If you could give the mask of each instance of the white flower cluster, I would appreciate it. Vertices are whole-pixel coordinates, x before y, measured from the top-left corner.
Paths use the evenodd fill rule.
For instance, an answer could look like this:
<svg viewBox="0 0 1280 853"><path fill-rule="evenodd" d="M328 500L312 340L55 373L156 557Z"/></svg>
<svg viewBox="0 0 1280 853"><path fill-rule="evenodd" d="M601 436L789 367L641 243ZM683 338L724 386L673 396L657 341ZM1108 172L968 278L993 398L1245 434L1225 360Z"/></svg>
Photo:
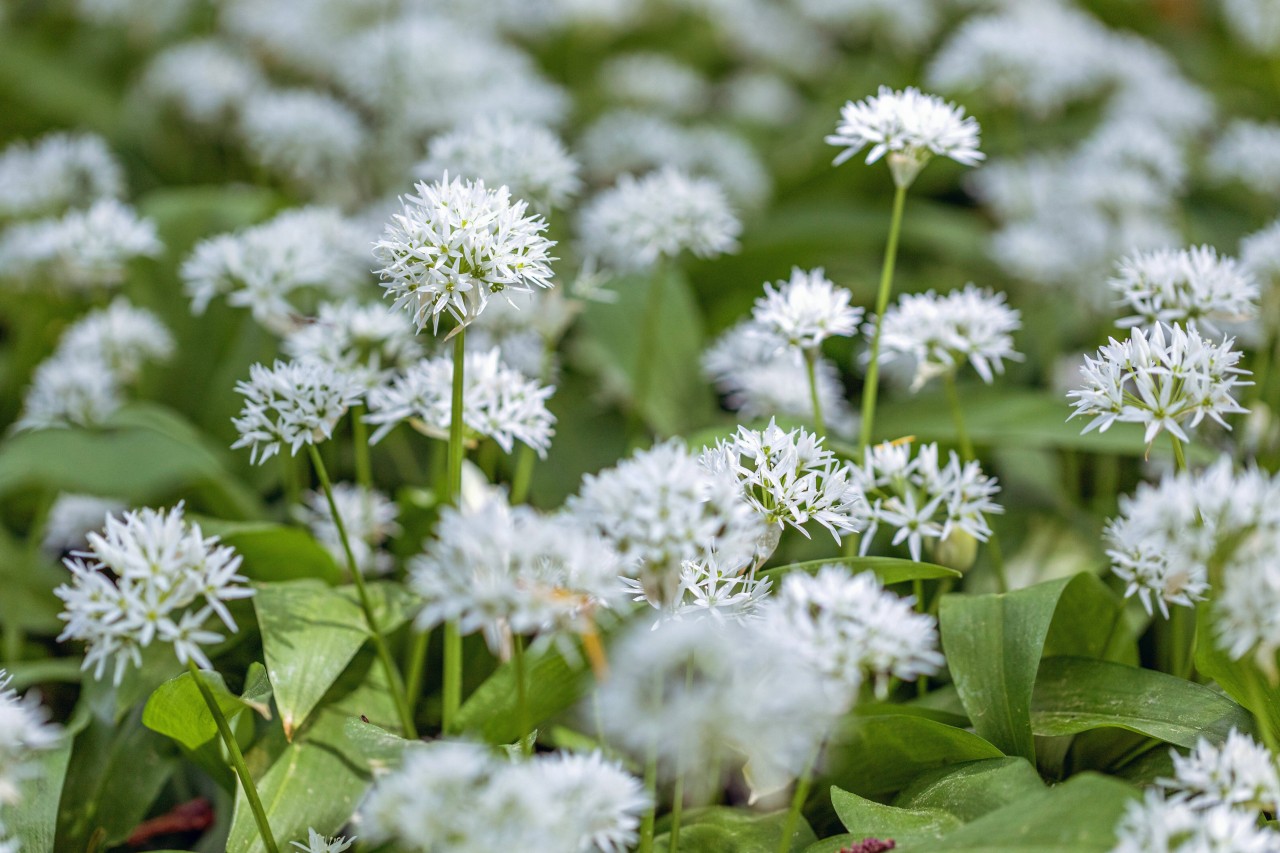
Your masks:
<svg viewBox="0 0 1280 853"><path fill-rule="evenodd" d="M507 453L512 452L516 440L526 444L544 458L554 434L555 417L547 409L547 401L555 391L554 386L543 386L503 363L498 349L485 352L470 352L464 357L462 422L473 435L491 438ZM372 389L368 396L368 422L377 426L371 438L375 443L406 419L430 435L447 436L452 416L452 388L454 365L450 355L423 360L411 366L389 384Z"/></svg>
<svg viewBox="0 0 1280 853"><path fill-rule="evenodd" d="M251 448L251 462L262 464L285 448L295 457L303 445L313 445L330 438L337 423L361 397L363 389L356 378L326 362L311 360L286 362L278 360L270 367L257 363L250 366L250 379L236 383L235 390L245 398L242 410L232 421L240 436L231 448Z"/></svg>
<svg viewBox="0 0 1280 853"><path fill-rule="evenodd" d="M61 737L61 730L46 721L48 716L35 693L28 693L25 698L9 687L11 678L5 670L0 669L0 817L4 806L17 804L21 799L20 785L38 776L40 772L36 753L53 747ZM0 849L5 848L4 825L0 821Z"/></svg>
<svg viewBox="0 0 1280 853"><path fill-rule="evenodd" d="M1273 853L1280 848L1280 835L1270 828L1260 827L1254 815L1222 805L1207 809L1195 809L1184 801L1166 798L1156 791L1150 789L1143 800L1130 802L1116 830L1117 842L1111 853Z"/></svg>
<svg viewBox="0 0 1280 853"><path fill-rule="evenodd" d="M1239 246L1240 265L1246 273L1252 275L1263 288L1264 293L1274 294L1280 290L1280 220L1276 220L1261 230L1242 239Z"/></svg>
<svg viewBox="0 0 1280 853"><path fill-rule="evenodd" d="M976 166L986 157L979 150L979 125L972 116L966 117L962 108L911 87L898 92L882 86L877 95L858 102L849 101L844 106L835 133L826 137L826 143L846 148L834 159L837 166L870 145L866 160L869 165L886 156L895 182L900 187L909 186L927 162L935 155L948 157L963 165Z"/></svg>
<svg viewBox="0 0 1280 853"><path fill-rule="evenodd" d="M1021 360L1022 356L1014 350L1011 333L1021 328L1019 312L1008 307L1003 293L981 290L970 284L963 289L940 296L931 290L923 294L904 294L885 312L881 334L881 361L889 362L900 357L908 360L915 371L910 388L916 391L933 378L955 372L966 359L987 384L993 382L995 373L1003 373L1003 360ZM868 336L874 335L874 327L869 323L865 331Z"/></svg>
<svg viewBox="0 0 1280 853"><path fill-rule="evenodd" d="M394 214L381 239L375 244L374 255L384 266L378 271L388 294L395 298L394 309L407 309L420 332L429 325L436 330L441 314L447 312L462 326L472 322L484 309L491 296L508 290L516 292L551 287L550 249L555 244L542 235L548 225L540 216L526 215L527 203L512 200L508 188L488 189L482 181L449 180L448 175L434 184L417 183L417 194L403 197L402 213Z"/></svg>
<svg viewBox="0 0 1280 853"><path fill-rule="evenodd" d="M1231 396L1236 387L1247 384L1240 376L1249 372L1237 367L1242 354L1232 348L1232 338L1217 345L1201 337L1196 327L1158 324L1148 332L1135 327L1125 342L1113 338L1092 357L1086 356L1082 371L1084 387L1067 393L1076 409L1071 416L1094 415L1084 431L1105 430L1118 421L1144 424L1146 444L1150 445L1163 429L1184 442L1191 440L1185 428L1194 429L1206 416L1229 429L1223 416L1247 411Z"/></svg>
<svg viewBox="0 0 1280 853"><path fill-rule="evenodd" d="M720 554L713 553L697 560L687 560L682 563L677 593L662 615L667 619L693 619L706 617L718 620L743 621L754 615L772 589L772 579L754 572L756 561L744 564L740 555L726 555L722 561ZM637 601L648 601L639 582L627 582Z"/></svg>
<svg viewBox="0 0 1280 853"><path fill-rule="evenodd" d="M158 256L163 249L153 222L139 217L132 208L113 198L102 198L83 209L72 209L61 216L17 223L0 233L0 266L5 276L24 282L47 279L66 288L80 290L101 286L117 286L124 280L127 264L137 258Z"/></svg>
<svg viewBox="0 0 1280 853"><path fill-rule="evenodd" d="M1207 809L1221 805L1250 810L1274 813L1280 804L1280 780L1275 759L1267 749L1248 735L1239 732L1233 728L1220 746L1200 737L1193 752L1185 756L1171 749L1174 771L1174 777L1157 780L1173 799L1185 802L1196 809Z"/></svg>
<svg viewBox="0 0 1280 853"><path fill-rule="evenodd" d="M719 185L706 178L692 177L670 168L647 174L639 179L623 174L616 186L599 194L582 209L579 220L579 236L583 251L618 269L629 270L650 268L664 259L673 259L686 250L697 257L708 258L737 250L741 225Z"/></svg>
<svg viewBox="0 0 1280 853"><path fill-rule="evenodd" d="M649 803L639 780L599 754L552 754L515 764L497 759L485 746L464 742L442 741L407 751L402 767L378 779L358 813L365 840L374 843L394 841L398 849L420 853L489 853L500 850L561 851L565 853L624 853L635 842L641 814Z"/></svg>
<svg viewBox="0 0 1280 853"><path fill-rule="evenodd" d="M308 89L278 90L263 89L246 98L241 108L239 130L251 159L270 172L281 175L303 190L313 191L350 181L358 169L368 141L364 126L354 111L330 95Z"/></svg>
<svg viewBox="0 0 1280 853"><path fill-rule="evenodd" d="M752 313L752 319L758 327L779 338L789 346L803 352L816 352L829 337L850 337L856 333L863 315L863 309L851 305L852 293L827 279L821 267L807 272L793 267L790 280L765 285L765 295L756 300Z"/></svg>
<svg viewBox="0 0 1280 853"><path fill-rule="evenodd" d="M799 13L825 28L839 28L867 39L886 38L901 48L919 48L929 42L941 22L941 8L927 0L793 0Z"/></svg>
<svg viewBox="0 0 1280 853"><path fill-rule="evenodd" d="M150 62L136 85L137 96L143 101L166 107L191 124L215 131L230 125L249 96L265 85L263 74L253 62L225 42L213 39L182 42L158 53Z"/></svg>
<svg viewBox="0 0 1280 853"><path fill-rule="evenodd" d="M46 516L42 547L47 554L59 559L67 552L81 549L86 543L86 534L102 529L108 516L121 513L128 508L118 500L88 495L60 493L53 502Z"/></svg>
<svg viewBox="0 0 1280 853"><path fill-rule="evenodd" d="M1221 0L1219 5L1231 32L1239 41L1258 53L1273 57L1280 51L1280 8L1267 0Z"/></svg>
<svg viewBox="0 0 1280 853"><path fill-rule="evenodd" d="M1178 251L1164 250L1137 253L1120 260L1116 275L1107 283L1134 313L1116 321L1119 326L1143 325L1153 327L1161 323L1179 323L1198 322L1213 331L1215 323L1241 321L1256 315L1259 288L1251 274L1232 258L1218 255L1212 247L1201 246Z"/></svg>
<svg viewBox="0 0 1280 853"><path fill-rule="evenodd" d="M350 374L366 389L371 389L391 380L397 371L405 370L421 358L422 349L415 336L413 326L403 314L389 311L381 304L361 304L351 299L340 303L321 303L315 318L298 326L285 337L282 346L284 353L296 360L317 360L330 364L340 372Z"/></svg>
<svg viewBox="0 0 1280 853"><path fill-rule="evenodd" d="M399 508L381 492L348 483L335 483L332 488L334 502L337 506L356 565L363 575L386 575L394 569L394 558L381 548L388 538L400 535L401 529L398 520ZM330 552L338 566L347 566L345 551L326 496L320 491L310 491L305 496L303 505L296 508L299 519L309 528L313 536Z"/></svg>
<svg viewBox="0 0 1280 853"><path fill-rule="evenodd" d="M1215 595L1214 610L1218 646L1226 651L1232 659L1241 660L1251 655L1254 662L1273 684L1280 683L1280 668L1276 654L1280 647L1280 567L1273 558L1280 546L1280 536L1272 526L1245 538L1232 553L1222 577L1222 588Z"/></svg>
<svg viewBox="0 0 1280 853"><path fill-rule="evenodd" d="M428 543L426 553L413 559L409 564L410 585L425 601L416 621L420 630L427 630L445 622L456 622L462 635L482 631L493 653L506 657L510 652L512 635L536 635L555 640L594 631L593 611L616 603L624 590L618 579L623 568L619 554L601 537L574 518L562 515L545 516L526 506L510 507L501 493L489 495L477 506L442 511L435 541Z"/></svg>
<svg viewBox="0 0 1280 853"><path fill-rule="evenodd" d="M49 359L37 366L23 401L22 414L13 426L13 430L37 430L75 426L96 426L105 422L123 406L124 399L118 380L102 364L80 359Z"/></svg>
<svg viewBox="0 0 1280 853"><path fill-rule="evenodd" d="M1254 192L1273 197L1280 195L1280 123L1272 122L1266 123L1240 119L1228 124L1207 155L1206 165L1209 176L1220 184L1236 183Z"/></svg>
<svg viewBox="0 0 1280 853"><path fill-rule="evenodd" d="M71 208L87 206L100 199L120 197L124 190L123 170L101 137L90 134L53 133L32 142L15 142L0 152L0 221L58 215Z"/></svg>
<svg viewBox="0 0 1280 853"><path fill-rule="evenodd" d="M688 117L698 115L707 109L711 95L710 86L701 73L665 54L652 52L633 52L613 56L603 64L598 73L601 87L612 102L653 110L668 115Z"/></svg>
<svg viewBox="0 0 1280 853"><path fill-rule="evenodd" d="M919 562L926 539L932 548L943 544L956 533L963 533L985 543L992 533L985 515L1004 511L992 498L1000 490L995 479L984 474L977 461L962 462L955 452L951 452L945 465L940 465L938 446L932 443L921 445L913 455L910 442L882 444L867 448L863 465L852 468L855 480L869 504L870 523L861 541L860 552L866 554L879 527L883 525L894 530L892 545L906 543L912 559Z"/></svg>
<svg viewBox="0 0 1280 853"><path fill-rule="evenodd" d="M54 591L66 608L60 616L67 624L58 641L83 640L88 646L83 668L94 668L95 678L101 678L108 663L114 662L114 680L118 685L129 665L141 666L141 650L157 641L172 645L180 662L193 661L204 669L213 668L202 647L223 640L221 635L204 627L215 614L231 633L238 629L226 603L254 594L238 571L242 560L231 547L219 545L217 537L204 537L199 526L186 521L181 503L168 511L146 508L107 518L104 532L88 534L89 549L64 560L73 577Z"/></svg>

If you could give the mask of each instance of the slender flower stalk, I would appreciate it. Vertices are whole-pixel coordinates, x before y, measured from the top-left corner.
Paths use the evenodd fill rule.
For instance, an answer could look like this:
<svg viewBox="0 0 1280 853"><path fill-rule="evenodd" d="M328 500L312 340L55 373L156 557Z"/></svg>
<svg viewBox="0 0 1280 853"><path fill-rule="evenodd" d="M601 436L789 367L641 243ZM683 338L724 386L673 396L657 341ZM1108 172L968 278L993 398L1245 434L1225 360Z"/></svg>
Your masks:
<svg viewBox="0 0 1280 853"><path fill-rule="evenodd" d="M457 506L460 501L463 461L465 451L463 443L463 397L465 358L465 326L459 326L455 333L453 355L454 368L451 403L451 415L449 436L448 483L446 498L450 505ZM462 677L462 657L461 636L455 621L444 625L444 656L442 724L445 733L452 732L461 703Z"/></svg>
<svg viewBox="0 0 1280 853"><path fill-rule="evenodd" d="M652 270L649 284L637 354L634 389L629 431L633 437L644 431L644 409L650 394L660 323L666 268L660 264Z"/></svg>
<svg viewBox="0 0 1280 853"><path fill-rule="evenodd" d="M815 431L820 435L826 435L825 423L823 418L816 369L816 354L807 351L804 357L813 411L813 420Z"/></svg>
<svg viewBox="0 0 1280 853"><path fill-rule="evenodd" d="M945 374L944 381L949 407L957 435L957 442L961 451L962 461L968 462L975 458L974 450L967 430L962 407L956 386L955 371Z"/></svg>
<svg viewBox="0 0 1280 853"><path fill-rule="evenodd" d="M811 788L814 767L821 749L820 744L807 763L797 782L793 795L783 826L783 830L779 842L778 853L789 853L792 847L792 840L800 814L807 799Z"/></svg>
<svg viewBox="0 0 1280 853"><path fill-rule="evenodd" d="M367 425L364 419L365 409L361 403L352 407L352 431L354 462L356 480L359 485L368 490L373 488L369 441Z"/></svg>
<svg viewBox="0 0 1280 853"><path fill-rule="evenodd" d="M869 446L872 438L878 386L880 345L884 316L891 294L898 243L900 234L907 187L900 184L895 187L892 217L877 298L869 365L862 395L859 447L860 452Z"/></svg>
<svg viewBox="0 0 1280 853"><path fill-rule="evenodd" d="M522 635L514 635L512 649L513 674L516 682L517 704L517 717L520 733L519 741L522 754L527 758L533 754L533 743L530 735L532 727L528 695L528 679L524 641Z"/></svg>

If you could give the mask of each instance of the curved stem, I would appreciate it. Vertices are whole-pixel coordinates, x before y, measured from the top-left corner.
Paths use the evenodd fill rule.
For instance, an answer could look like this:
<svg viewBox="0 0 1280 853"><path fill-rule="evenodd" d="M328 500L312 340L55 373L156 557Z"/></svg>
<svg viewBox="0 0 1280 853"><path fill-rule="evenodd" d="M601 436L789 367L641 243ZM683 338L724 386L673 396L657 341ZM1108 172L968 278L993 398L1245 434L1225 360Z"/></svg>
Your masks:
<svg viewBox="0 0 1280 853"><path fill-rule="evenodd" d="M535 452L529 445L521 444L518 454L511 489L511 502L514 506L525 502L529 493L536 456Z"/></svg>
<svg viewBox="0 0 1280 853"><path fill-rule="evenodd" d="M822 411L816 372L816 363L819 353L814 350L806 349L804 353L813 414L813 421L816 433L820 436L826 436L826 431Z"/></svg>
<svg viewBox="0 0 1280 853"><path fill-rule="evenodd" d="M406 669L407 679L405 694L411 715L416 712L417 703L421 693L429 644L430 631L414 631L412 639L412 643Z"/></svg>
<svg viewBox="0 0 1280 853"><path fill-rule="evenodd" d="M883 321L891 291L906 194L906 186L896 186L895 191L892 217L877 299L875 322L867 374L862 396L859 453L869 445L872 437L878 385L880 343Z"/></svg>
<svg viewBox="0 0 1280 853"><path fill-rule="evenodd" d="M348 535L335 500L326 467L316 447L312 444L308 446L313 464L324 493L347 560L348 568L354 583L376 653L384 669L406 739L417 739L418 735L409 706L401 676L391 657L388 647L377 625L372 605L364 579L350 546Z"/></svg>
<svg viewBox="0 0 1280 853"><path fill-rule="evenodd" d="M188 660L188 668L213 718L230 756L232 765L241 783L264 845L269 853L278 853L278 848L255 784L242 753L226 718L209 688L202 679L202 674L193 661Z"/></svg>
<svg viewBox="0 0 1280 853"><path fill-rule="evenodd" d="M465 454L464 437L465 325L456 331L454 340L451 412L448 451L448 477L446 499L450 505L456 506L460 503L463 463ZM461 639L456 622L445 623L443 634L442 726L445 734L453 731L461 704L462 680L462 650Z"/></svg>

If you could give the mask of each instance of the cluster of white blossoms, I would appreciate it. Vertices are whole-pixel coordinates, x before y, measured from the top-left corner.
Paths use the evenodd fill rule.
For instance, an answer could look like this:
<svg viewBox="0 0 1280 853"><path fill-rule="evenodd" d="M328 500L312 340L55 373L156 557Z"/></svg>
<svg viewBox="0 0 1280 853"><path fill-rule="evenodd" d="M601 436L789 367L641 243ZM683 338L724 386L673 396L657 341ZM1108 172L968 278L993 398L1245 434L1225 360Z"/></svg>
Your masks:
<svg viewBox="0 0 1280 853"><path fill-rule="evenodd" d="M1253 276L1234 259L1220 255L1210 246L1201 246L1177 251L1163 250L1136 253L1120 260L1116 275L1107 283L1133 314L1120 318L1116 325L1123 326L1199 323L1213 331L1218 323L1247 320L1257 314L1259 287Z"/></svg>
<svg viewBox="0 0 1280 853"><path fill-rule="evenodd" d="M1280 534L1272 527L1249 536L1237 546L1226 565L1222 578L1222 588L1216 592L1213 610L1217 645L1236 661L1250 658L1273 684L1280 683L1280 663L1277 659L1277 652L1280 648L1280 568L1273 557L1280 549Z"/></svg>
<svg viewBox="0 0 1280 853"><path fill-rule="evenodd" d="M741 226L720 186L709 179L693 177L674 169L666 168L637 178L624 174L615 186L597 195L582 209L579 219L579 239L582 250L614 268L625 270L646 269L687 251L697 257L708 258L737 250Z"/></svg>
<svg viewBox="0 0 1280 853"><path fill-rule="evenodd" d="M60 214L71 208L86 206L100 199L120 197L124 191L123 170L101 137L91 134L53 133L29 143L18 140L0 152L0 220L36 218Z"/></svg>
<svg viewBox="0 0 1280 853"><path fill-rule="evenodd" d="M214 298L223 294L231 306L250 309L254 320L275 334L287 334L300 324L312 301L319 297L344 298L370 282L368 242L364 229L333 208L307 207L285 211L270 220L235 233L219 235L199 242L180 267L180 275L194 315L202 315Z"/></svg>
<svg viewBox="0 0 1280 853"><path fill-rule="evenodd" d="M252 463L262 464L285 448L295 456L304 445L314 445L330 438L336 425L352 405L360 401L364 390L358 379L326 362L314 360L277 361L271 367L258 363L250 366L250 379L236 382L235 390L245 398L241 413L231 421L240 435L231 448L250 447Z"/></svg>
<svg viewBox="0 0 1280 853"><path fill-rule="evenodd" d="M821 267L807 272L794 267L789 280L765 284L765 295L757 299L752 311L752 318L757 326L781 340L788 346L805 353L816 352L829 337L850 337L856 333L864 310L851 304L852 293L827 279Z"/></svg>
<svg viewBox="0 0 1280 853"><path fill-rule="evenodd" d="M37 430L76 426L90 427L105 423L125 402L117 378L100 364L82 359L49 359L37 366L24 398L22 413L13 426L14 430Z"/></svg>
<svg viewBox="0 0 1280 853"><path fill-rule="evenodd" d="M59 559L68 552L81 549L85 546L87 534L102 529L108 516L121 513L128 508L118 500L90 495L60 493L50 507L46 518L41 545L46 554Z"/></svg>
<svg viewBox="0 0 1280 853"><path fill-rule="evenodd" d="M394 310L407 309L418 329L437 328L442 314L447 313L463 326L475 320L494 294L551 287L550 250L555 244L542 235L547 226L541 216L527 215L527 202L512 199L507 187L487 188L483 181L450 180L447 173L438 183L417 183L417 194L403 197L402 213L394 214L382 238L375 244L374 255L383 266L378 272L388 295L394 298Z"/></svg>
<svg viewBox="0 0 1280 853"><path fill-rule="evenodd" d="M760 558L744 563L741 555L711 553L699 559L683 561L681 568L678 587L675 595L662 612L662 619L695 619L704 617L719 620L743 621L754 615L762 602L766 600L773 586L771 578L753 570ZM649 601L637 580L627 583L636 601Z"/></svg>
<svg viewBox="0 0 1280 853"><path fill-rule="evenodd" d="M1184 801L1193 808L1206 809L1221 805L1272 813L1280 806L1280 780L1275 759L1267 749L1248 735L1239 732L1233 728L1220 746L1201 737L1190 754L1184 756L1171 749L1174 771L1174 777L1157 780L1173 799Z"/></svg>
<svg viewBox="0 0 1280 853"><path fill-rule="evenodd" d="M940 296L931 290L923 294L903 294L895 304L886 310L881 333L881 359L887 363L902 357L914 372L910 388L917 390L936 377L955 373L967 359L985 383L993 383L995 373L1003 373L1005 360L1021 360L1022 356L1014 350L1011 333L1021 328L1020 313L1008 307L1003 293L981 290L970 284L963 289ZM874 329L869 323L865 331L868 336L874 335Z"/></svg>
<svg viewBox="0 0 1280 853"><path fill-rule="evenodd" d="M1264 296L1276 294L1280 289L1280 220L1276 220L1264 228L1242 239L1239 246L1239 263L1246 273L1252 275L1262 288Z"/></svg>
<svg viewBox="0 0 1280 853"><path fill-rule="evenodd" d="M711 96L709 83L699 71L664 54L653 52L632 52L613 56L604 63L598 73L601 86L612 102L648 109L674 116L694 116L706 110Z"/></svg>
<svg viewBox="0 0 1280 853"><path fill-rule="evenodd" d="M276 90L257 91L245 100L241 109L239 129L249 156L266 170L282 176L304 190L313 191L349 180L358 169L368 143L366 131L358 115L351 109L330 95L308 89Z"/></svg>
<svg viewBox="0 0 1280 853"><path fill-rule="evenodd" d="M435 181L448 174L481 181L490 186L506 186L514 197L526 200L536 209L542 211L563 207L581 188L578 164L555 133L546 127L528 122L519 122L503 117L484 116L463 127L438 135L431 140L425 159L414 167L414 173L428 181Z"/></svg>
<svg viewBox="0 0 1280 853"><path fill-rule="evenodd" d="M9 685L12 678L4 669L0 669L0 818L3 817L4 806L17 804L22 799L20 785L40 775L37 752L51 748L60 740L62 734L59 728L47 722L48 715L33 692L21 697ZM4 849L4 826L0 821L0 849Z"/></svg>
<svg viewBox="0 0 1280 853"><path fill-rule="evenodd" d="M956 452L951 452L945 465L940 464L938 446L932 443L920 445L914 454L911 442L881 444L867 448L863 464L852 469L855 483L860 487L869 505L869 525L861 540L860 553L866 554L879 528L885 526L893 529L892 545L906 543L912 559L919 562L926 540L932 548L940 547L959 532L985 543L992 533L985 515L1004 511L993 499L999 490L997 481L983 473L977 461L962 462Z"/></svg>
<svg viewBox="0 0 1280 853"><path fill-rule="evenodd" d="M356 565L363 575L387 575L395 568L393 556L381 549L387 539L399 535L402 529L398 523L399 507L380 491L349 483L335 483L332 488L333 499L338 509ZM345 550L327 499L322 491L311 491L305 495L303 505L296 508L298 517L332 556L339 566L347 567Z"/></svg>
<svg viewBox="0 0 1280 853"><path fill-rule="evenodd" d="M140 100L169 109L191 124L215 131L232 124L244 102L265 84L262 73L252 61L225 42L214 39L202 39L179 43L156 54L147 66L134 90Z"/></svg>
<svg viewBox="0 0 1280 853"><path fill-rule="evenodd" d="M397 848L418 853L487 853L500 850L561 851L565 853L623 853L635 843L641 815L650 803L639 781L617 764L597 754L554 753L516 764L500 759L483 745L453 741L438 741L426 746L409 749L400 768L377 779L358 815L363 838L371 843L394 842Z"/></svg>
<svg viewBox="0 0 1280 853"><path fill-rule="evenodd" d="M962 108L910 87L898 92L882 85L877 95L858 102L849 101L844 105L835 133L826 137L826 143L845 148L834 160L839 165L870 146L865 162L870 164L886 157L896 186L908 187L933 155L948 157L963 165L976 166L986 157L979 150L979 125L972 116L966 117Z"/></svg>
<svg viewBox="0 0 1280 853"><path fill-rule="evenodd" d="M492 438L506 453L512 452L516 440L524 443L544 458L554 434L555 418L547 408L547 401L555 391L555 387L542 385L503 363L498 348L484 352L467 352L464 363L462 419L466 430L473 436ZM454 365L450 355L418 361L388 384L374 388L368 394L368 422L377 426L371 440L375 443L406 419L416 428L436 437L447 437L452 415L452 389Z"/></svg>
<svg viewBox="0 0 1280 853"><path fill-rule="evenodd" d="M322 303L313 319L299 325L284 338L282 348L285 354L296 360L318 360L329 364L339 371L355 377L363 388L371 389L390 381L398 371L406 370L422 357L422 348L416 339L414 327L402 313L388 311L382 304L360 304L352 299L337 303Z"/></svg>
<svg viewBox="0 0 1280 853"><path fill-rule="evenodd" d="M119 285L124 279L127 265L136 258L159 256L163 248L153 222L139 217L132 208L113 198L102 198L84 209L73 209L60 216L17 223L0 233L0 265L6 277L29 283L47 280L66 288L76 290Z"/></svg>
<svg viewBox="0 0 1280 853"><path fill-rule="evenodd" d="M567 511L595 530L616 548L624 560L623 573L634 581L654 606L667 605L677 597L684 563L702 561L717 554L729 564L745 565L750 560L767 528L763 517L746 502L741 485L731 472L710 470L681 443L672 440L635 454L615 467L584 478L579 492L566 502Z"/></svg>
<svg viewBox="0 0 1280 853"><path fill-rule="evenodd" d="M186 521L182 503L169 510L142 509L107 518L104 532L88 534L89 549L64 560L72 580L54 590L66 607L60 616L67 624L58 641L81 640L88 646L83 668L94 668L95 678L101 678L108 664L114 664L114 680L118 685L129 665L141 666L141 650L156 642L171 644L179 660L213 669L202 647L222 641L222 635L205 627L214 614L233 635L238 629L226 603L254 594L238 571L242 560L231 547L218 544L217 537L204 537L199 525Z"/></svg>
<svg viewBox="0 0 1280 853"><path fill-rule="evenodd" d="M445 622L456 623L462 635L482 631L491 650L504 658L510 654L512 635L544 637L555 641L594 632L593 612L616 604L624 591L618 576L624 571L620 555L600 536L575 518L564 515L543 515L526 506L510 506L501 493L494 493L475 506L442 510L436 540L427 544L425 553L409 561L410 586L425 603L417 618L418 629L427 630Z"/></svg>
<svg viewBox="0 0 1280 853"><path fill-rule="evenodd" d="M1239 185L1253 192L1272 197L1280 196L1280 123L1239 119L1229 123L1215 142L1206 159L1206 166L1209 176L1218 183Z"/></svg>
<svg viewBox="0 0 1280 853"><path fill-rule="evenodd" d="M1237 39L1256 52L1269 56L1275 56L1280 50L1280 9L1266 0L1221 0L1219 5L1230 30Z"/></svg>
<svg viewBox="0 0 1280 853"><path fill-rule="evenodd" d="M1242 354L1232 348L1234 340L1225 338L1220 345L1202 338L1195 327L1158 324L1148 331L1135 326L1125 342L1113 338L1082 366L1083 387L1067 393L1076 409L1071 416L1095 416L1084 429L1104 431L1117 421L1144 424L1146 444L1151 444L1164 429L1183 442L1190 440L1186 429L1194 429L1206 416L1230 430L1223 416L1247 411L1231 396L1237 387L1248 384L1241 376L1249 372L1237 366Z"/></svg>

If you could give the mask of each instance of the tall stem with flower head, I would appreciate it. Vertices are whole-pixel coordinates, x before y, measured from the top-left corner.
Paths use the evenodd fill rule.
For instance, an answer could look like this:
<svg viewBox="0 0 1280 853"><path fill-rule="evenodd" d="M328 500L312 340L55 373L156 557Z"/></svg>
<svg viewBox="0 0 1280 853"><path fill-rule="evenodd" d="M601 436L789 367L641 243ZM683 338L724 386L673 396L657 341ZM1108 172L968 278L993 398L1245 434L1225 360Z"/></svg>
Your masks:
<svg viewBox="0 0 1280 853"><path fill-rule="evenodd" d="M449 444L447 501L454 506L460 505L464 451L464 405L465 341L466 325L457 328L454 333L453 366ZM453 731L461 703L462 681L462 642L456 623L445 623L443 643L442 726L446 734Z"/></svg>
<svg viewBox="0 0 1280 853"><path fill-rule="evenodd" d="M364 419L365 408L362 404L353 407L351 412L354 465L356 482L367 492L373 488L373 484L369 442L367 425Z"/></svg>
<svg viewBox="0 0 1280 853"><path fill-rule="evenodd" d="M826 433L822 410L817 375L816 364L819 354L816 350L806 349L804 353L804 357L811 400L814 427L817 434L825 437Z"/></svg>
<svg viewBox="0 0 1280 853"><path fill-rule="evenodd" d="M812 783L813 772L821 747L821 743L815 750L807 762L796 784L792 799L783 825L783 829L778 848L779 853L787 853L791 850L793 837L800 814L804 804L808 797Z"/></svg>
<svg viewBox="0 0 1280 853"><path fill-rule="evenodd" d="M648 401L652 383L656 344L658 339L666 268L659 264L651 271L636 356L632 405L629 421L629 431L633 441L637 441L645 426L645 407Z"/></svg>
<svg viewBox="0 0 1280 853"><path fill-rule="evenodd" d="M896 184L890 228L883 264L876 304L876 313L867 374L862 396L859 452L869 446L872 438L878 388L880 343L884 316L890 298L907 189L906 185Z"/></svg>

